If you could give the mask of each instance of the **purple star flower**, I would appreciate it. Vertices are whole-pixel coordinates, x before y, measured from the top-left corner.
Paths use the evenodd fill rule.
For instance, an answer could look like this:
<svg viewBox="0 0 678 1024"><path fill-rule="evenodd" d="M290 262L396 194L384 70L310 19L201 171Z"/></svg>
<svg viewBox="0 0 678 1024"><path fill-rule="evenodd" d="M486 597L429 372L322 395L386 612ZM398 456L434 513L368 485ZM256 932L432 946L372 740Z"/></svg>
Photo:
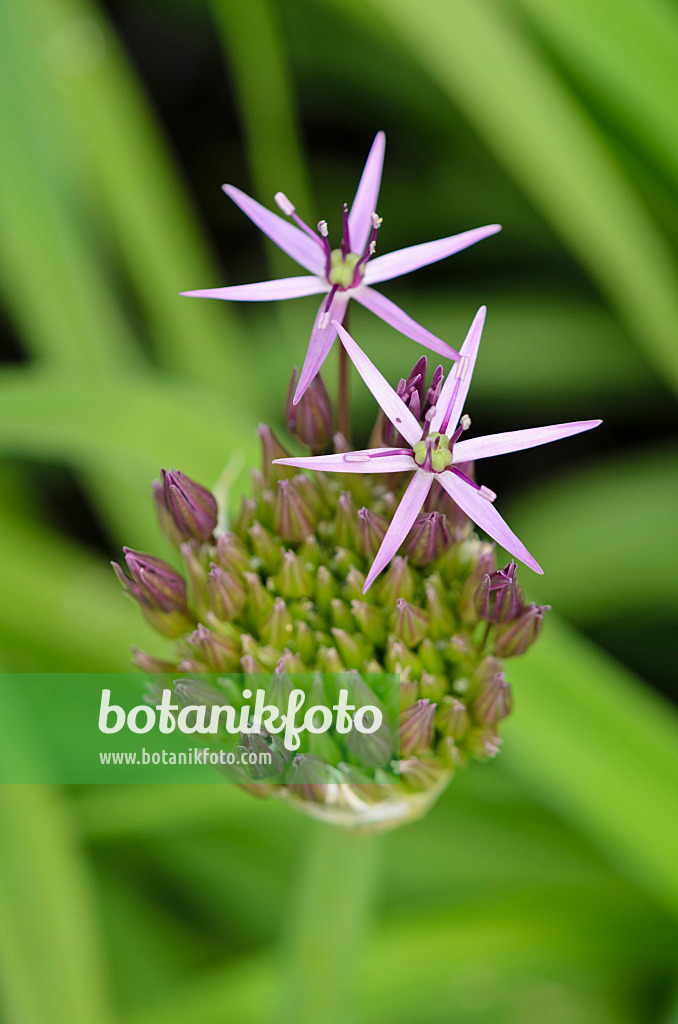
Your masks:
<svg viewBox="0 0 678 1024"><path fill-rule="evenodd" d="M567 437L599 425L601 420L581 421L501 433L460 441L461 434L470 426L470 418L462 413L475 363L487 308L480 307L461 349L459 362L444 381L434 406L429 408L423 430L417 418L339 323L335 326L353 362L385 414L411 448L380 448L324 456L276 459L277 463L316 470L346 473L396 473L410 471L414 473L381 544L366 580L363 593L395 555L412 527L433 484L437 480L464 513L511 554L538 573L544 572L494 507L495 493L486 487L475 483L462 472L458 465L487 457L518 451Z"/></svg>
<svg viewBox="0 0 678 1024"><path fill-rule="evenodd" d="M320 221L316 232L301 219L289 199L281 191L275 195L276 204L295 224L285 221L233 186L226 184L222 189L262 231L311 275L212 289L204 289L181 293L188 296L247 301L286 299L316 294L325 294L316 317L294 400L295 406L321 367L336 337L335 321L342 322L350 299L354 299L405 335L446 358L458 359L458 353L435 335L421 326L396 305L371 287L447 257L499 231L500 225L489 225L438 240L420 244L372 259L381 218L375 212L381 179L385 146L385 134L379 131L369 153L351 209L344 205L342 238L340 248L330 249L327 221Z"/></svg>

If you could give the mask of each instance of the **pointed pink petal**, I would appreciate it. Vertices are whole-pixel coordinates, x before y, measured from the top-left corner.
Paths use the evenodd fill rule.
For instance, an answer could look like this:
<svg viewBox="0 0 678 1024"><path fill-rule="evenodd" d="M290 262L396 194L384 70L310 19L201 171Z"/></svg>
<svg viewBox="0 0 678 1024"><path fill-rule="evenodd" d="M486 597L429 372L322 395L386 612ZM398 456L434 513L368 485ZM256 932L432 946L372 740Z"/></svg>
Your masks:
<svg viewBox="0 0 678 1024"><path fill-rule="evenodd" d="M389 473L411 471L417 468L411 456L399 454L385 454L392 451L388 447L313 457L295 457L273 460L278 464L319 471L350 473Z"/></svg>
<svg viewBox="0 0 678 1024"><path fill-rule="evenodd" d="M519 451L561 439L597 427L602 421L597 419L588 421L580 421L499 433L457 442L454 447L454 462L471 461L487 457Z"/></svg>
<svg viewBox="0 0 678 1024"><path fill-rule="evenodd" d="M449 419L447 429L448 437L456 427L464 406L474 369L476 358L486 314L486 307L482 305L477 312L460 351L460 360L447 376L443 385L436 407L436 411L431 422L431 432L439 430L458 383L459 383ZM463 374L462 378L457 377L459 373Z"/></svg>
<svg viewBox="0 0 678 1024"><path fill-rule="evenodd" d="M511 530L490 501L483 497L480 492L453 473L448 471L436 475L437 480L465 513L493 539L515 557L539 574L544 572L519 539Z"/></svg>
<svg viewBox="0 0 678 1024"><path fill-rule="evenodd" d="M501 230L501 225L488 225L434 241L419 244L374 258L367 263L364 280L368 285L392 279L450 256Z"/></svg>
<svg viewBox="0 0 678 1024"><path fill-rule="evenodd" d="M394 556L410 530L421 509L434 480L434 475L418 471L414 476L407 488L396 511L369 572L363 590L363 594L367 592L373 581Z"/></svg>
<svg viewBox="0 0 678 1024"><path fill-rule="evenodd" d="M406 336L421 344L440 355L446 358L454 360L458 358L457 351L415 321L399 307L380 293L370 288L363 286L352 292L352 297L366 308Z"/></svg>
<svg viewBox="0 0 678 1024"><path fill-rule="evenodd" d="M351 208L349 216L349 229L351 248L353 252L362 254L367 242L371 228L371 215L376 209L381 180L385 148L385 133L381 131L376 135L366 162Z"/></svg>
<svg viewBox="0 0 678 1024"><path fill-rule="evenodd" d="M329 285L323 280L314 276L302 276L235 286L230 286L212 289L203 289L179 293L184 296L243 301L261 301L293 298L321 293L329 290Z"/></svg>
<svg viewBox="0 0 678 1024"><path fill-rule="evenodd" d="M297 227L266 208L234 186L226 184L221 188L259 228L284 251L308 271L319 276L324 276L325 264L325 257L320 238L317 243Z"/></svg>
<svg viewBox="0 0 678 1024"><path fill-rule="evenodd" d="M385 414L400 433L401 433L412 446L421 438L422 429L416 418L362 350L343 327L337 323L337 328L341 339L353 363Z"/></svg>
<svg viewBox="0 0 678 1024"><path fill-rule="evenodd" d="M320 369L335 340L337 332L332 320L342 321L349 299L348 293L338 291L331 303L329 311L329 320L325 311L326 299L323 299L316 316L299 381L292 404L297 404ZM326 327L320 327L323 322L328 322Z"/></svg>

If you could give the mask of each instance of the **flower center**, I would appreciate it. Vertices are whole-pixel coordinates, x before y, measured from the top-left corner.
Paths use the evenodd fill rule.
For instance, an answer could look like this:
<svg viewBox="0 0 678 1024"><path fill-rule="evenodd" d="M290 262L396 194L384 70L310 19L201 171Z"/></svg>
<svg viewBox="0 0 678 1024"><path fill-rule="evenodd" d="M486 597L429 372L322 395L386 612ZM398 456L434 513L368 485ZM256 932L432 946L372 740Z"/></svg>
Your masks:
<svg viewBox="0 0 678 1024"><path fill-rule="evenodd" d="M450 440L445 434L434 432L423 438L413 446L414 461L420 467L430 472L438 473L442 472L452 464L453 456L450 450Z"/></svg>
<svg viewBox="0 0 678 1024"><path fill-rule="evenodd" d="M353 286L355 277L361 278L364 273L365 263L359 267L356 276L356 270L361 259L361 254L349 252L344 256L341 249L333 249L330 254L330 264L327 276L329 283L347 289Z"/></svg>

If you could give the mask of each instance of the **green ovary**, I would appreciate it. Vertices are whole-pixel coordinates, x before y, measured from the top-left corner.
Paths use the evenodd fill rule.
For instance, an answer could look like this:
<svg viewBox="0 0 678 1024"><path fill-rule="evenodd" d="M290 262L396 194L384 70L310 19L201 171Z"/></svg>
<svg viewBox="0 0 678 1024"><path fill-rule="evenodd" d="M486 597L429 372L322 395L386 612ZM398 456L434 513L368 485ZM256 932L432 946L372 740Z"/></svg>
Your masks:
<svg viewBox="0 0 678 1024"><path fill-rule="evenodd" d="M349 252L344 260L341 249L336 249L331 251L330 262L330 270L328 276L329 283L333 285L338 285L345 289L350 288L353 282L355 269L360 259L360 254Z"/></svg>
<svg viewBox="0 0 678 1024"><path fill-rule="evenodd" d="M452 464L453 457L449 447L449 438L443 433L432 433L415 444L413 448L415 462L421 467L425 464L428 449L431 453L431 467L434 472L440 473Z"/></svg>

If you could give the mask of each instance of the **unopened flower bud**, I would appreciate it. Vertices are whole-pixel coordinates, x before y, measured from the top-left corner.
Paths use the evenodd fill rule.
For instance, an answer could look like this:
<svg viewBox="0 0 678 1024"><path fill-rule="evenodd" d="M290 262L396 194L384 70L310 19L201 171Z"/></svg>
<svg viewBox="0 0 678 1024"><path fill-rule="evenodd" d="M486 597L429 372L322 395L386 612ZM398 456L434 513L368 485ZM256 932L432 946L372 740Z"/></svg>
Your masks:
<svg viewBox="0 0 678 1024"><path fill-rule="evenodd" d="M401 712L400 717L400 758L409 756L430 748L433 740L436 705L425 699L420 699L412 706Z"/></svg>
<svg viewBox="0 0 678 1024"><path fill-rule="evenodd" d="M208 599L211 610L218 618L228 621L240 614L244 608L247 600L247 591L240 578L227 572L215 563L210 563L207 582Z"/></svg>
<svg viewBox="0 0 678 1024"><path fill-rule="evenodd" d="M316 517L311 507L301 496L294 482L286 480L282 480L278 482L274 508L274 527L278 535L288 542L300 542L313 533L316 522Z"/></svg>
<svg viewBox="0 0 678 1024"><path fill-rule="evenodd" d="M203 624L199 624L197 628L188 638L188 642L194 650L197 656L209 672L236 671L240 661L240 648L237 643L206 628Z"/></svg>
<svg viewBox="0 0 678 1024"><path fill-rule="evenodd" d="M513 704L510 684L506 680L502 672L498 672L493 677L484 690L475 700L473 704L473 712L478 721L486 725L494 725L509 715Z"/></svg>
<svg viewBox="0 0 678 1024"><path fill-rule="evenodd" d="M418 517L408 536L405 549L413 565L418 566L424 565L435 560L448 549L452 542L452 537L445 516L437 511Z"/></svg>
<svg viewBox="0 0 678 1024"><path fill-rule="evenodd" d="M161 480L154 483L153 492L161 528L169 541L178 547L181 542L194 538L199 541L206 541L211 537L217 522L217 502L210 491L181 472L170 469L161 471Z"/></svg>
<svg viewBox="0 0 678 1024"><path fill-rule="evenodd" d="M532 602L521 614L516 620L508 624L497 637L495 645L497 653L500 657L513 657L523 654L536 639L541 631L545 612L550 610L550 606L538 606Z"/></svg>
<svg viewBox="0 0 678 1024"><path fill-rule="evenodd" d="M279 479L292 479L298 471L292 467L274 464L274 460L289 457L290 453L284 448L268 425L263 423L258 425L257 432L260 439L262 454L262 470L265 483L270 486Z"/></svg>
<svg viewBox="0 0 678 1024"><path fill-rule="evenodd" d="M426 634L429 624L426 612L413 606L403 598L397 598L396 603L396 608L391 618L391 622L394 635L402 640L410 648L416 647Z"/></svg>
<svg viewBox="0 0 678 1024"><path fill-rule="evenodd" d="M353 758L363 765L368 765L374 767L381 767L387 765L393 753L393 738L389 727L386 721L382 721L381 725L375 732L365 733L353 728L346 737L346 745ZM370 729L373 723L370 711L363 716L363 724Z"/></svg>
<svg viewBox="0 0 678 1024"><path fill-rule="evenodd" d="M416 585L415 579L406 557L394 557L379 587L379 602L386 607L393 606L398 598L403 598L410 602L414 596Z"/></svg>
<svg viewBox="0 0 678 1024"><path fill-rule="evenodd" d="M286 408L287 426L291 433L299 438L301 442L314 450L319 450L326 447L333 434L333 420L331 404L328 392L319 372L306 390L297 405L293 405L293 397L297 388L298 374L295 366L288 390Z"/></svg>
<svg viewBox="0 0 678 1024"><path fill-rule="evenodd" d="M358 513L357 538L358 550L369 559L373 559L380 547L389 525L385 517L378 515L363 506Z"/></svg>
<svg viewBox="0 0 678 1024"><path fill-rule="evenodd" d="M436 725L443 734L457 740L464 736L468 729L469 723L469 716L465 705L455 697L447 695L440 702L436 716Z"/></svg>

